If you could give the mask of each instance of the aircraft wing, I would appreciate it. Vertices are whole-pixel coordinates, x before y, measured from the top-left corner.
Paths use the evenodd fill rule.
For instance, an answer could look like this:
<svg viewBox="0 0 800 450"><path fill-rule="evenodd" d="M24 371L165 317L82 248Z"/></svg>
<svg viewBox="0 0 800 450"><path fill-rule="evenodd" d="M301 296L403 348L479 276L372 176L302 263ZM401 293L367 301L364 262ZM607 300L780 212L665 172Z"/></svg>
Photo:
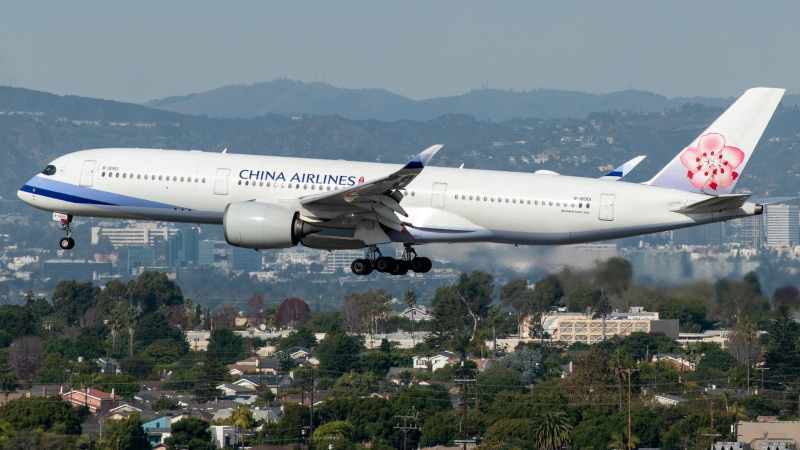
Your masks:
<svg viewBox="0 0 800 450"><path fill-rule="evenodd" d="M647 156L643 155L636 157L613 170L599 179L614 181L618 180L628 174L632 170Z"/></svg>
<svg viewBox="0 0 800 450"><path fill-rule="evenodd" d="M442 145L434 145L422 152L397 171L386 176L364 182L347 188L300 198L299 203L306 210L310 212L316 217L329 220L337 217L346 216L367 220L372 219L389 228L399 231L404 231L402 223L395 213L408 217L407 212L399 205L404 195L399 191L406 187L424 168Z"/></svg>

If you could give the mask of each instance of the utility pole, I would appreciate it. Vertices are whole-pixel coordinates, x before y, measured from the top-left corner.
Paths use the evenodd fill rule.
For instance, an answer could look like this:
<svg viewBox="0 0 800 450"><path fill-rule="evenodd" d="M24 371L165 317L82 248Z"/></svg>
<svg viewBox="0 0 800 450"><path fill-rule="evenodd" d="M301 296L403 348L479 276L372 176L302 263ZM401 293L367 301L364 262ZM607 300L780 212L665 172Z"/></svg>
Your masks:
<svg viewBox="0 0 800 450"><path fill-rule="evenodd" d="M399 424L394 428L403 430L404 435L403 442L403 450L407 450L407 432L410 430L417 430L418 428L416 425L412 426L408 426L407 422L409 419L416 420L416 414L411 414L407 415L398 415L394 417L403 418L403 424L402 428ZM415 409L412 405L412 413Z"/></svg>
<svg viewBox="0 0 800 450"><path fill-rule="evenodd" d="M764 366L755 368L761 372L761 389L763 393L764 387L764 371L770 369L767 367L762 367Z"/></svg>
<svg viewBox="0 0 800 450"><path fill-rule="evenodd" d="M312 366L311 371L311 379L310 402L310 407L309 438L309 448L312 448L313 444L313 423L314 401L313 393L314 391L314 370ZM276 385L277 383L277 372L276 374Z"/></svg>
<svg viewBox="0 0 800 450"><path fill-rule="evenodd" d="M467 430L468 426L467 415L467 383L472 383L476 381L475 379L454 379L455 382L462 382L462 401L463 407L462 430L462 441L455 440L455 444L463 444L463 450L466 450L467 443L473 443L475 442L467 439Z"/></svg>
<svg viewBox="0 0 800 450"><path fill-rule="evenodd" d="M628 450L632 450L632 437L631 404L631 377L633 372L638 371L638 369L630 368L623 371L627 373L628 381Z"/></svg>

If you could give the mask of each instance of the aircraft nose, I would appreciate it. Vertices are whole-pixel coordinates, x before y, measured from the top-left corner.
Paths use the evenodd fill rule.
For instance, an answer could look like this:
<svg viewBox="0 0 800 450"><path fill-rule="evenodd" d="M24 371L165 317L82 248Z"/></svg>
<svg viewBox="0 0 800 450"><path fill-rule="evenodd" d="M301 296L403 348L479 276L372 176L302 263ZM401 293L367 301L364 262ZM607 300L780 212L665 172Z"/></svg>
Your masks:
<svg viewBox="0 0 800 450"><path fill-rule="evenodd" d="M17 195L20 200L29 205L33 205L34 199L35 188L34 184L34 180L33 178L17 191Z"/></svg>

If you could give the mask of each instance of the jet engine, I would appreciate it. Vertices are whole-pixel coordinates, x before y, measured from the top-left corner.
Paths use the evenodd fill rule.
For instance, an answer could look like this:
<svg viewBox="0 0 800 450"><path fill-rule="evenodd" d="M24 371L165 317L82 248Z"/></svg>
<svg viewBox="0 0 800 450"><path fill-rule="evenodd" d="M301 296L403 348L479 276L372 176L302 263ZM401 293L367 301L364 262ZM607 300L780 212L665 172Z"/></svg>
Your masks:
<svg viewBox="0 0 800 450"><path fill-rule="evenodd" d="M297 211L281 206L268 203L249 201L231 203L226 207L223 218L223 230L226 241L231 245L239 247L257 249L270 249L287 248L295 246L305 237L319 229L300 219Z"/></svg>

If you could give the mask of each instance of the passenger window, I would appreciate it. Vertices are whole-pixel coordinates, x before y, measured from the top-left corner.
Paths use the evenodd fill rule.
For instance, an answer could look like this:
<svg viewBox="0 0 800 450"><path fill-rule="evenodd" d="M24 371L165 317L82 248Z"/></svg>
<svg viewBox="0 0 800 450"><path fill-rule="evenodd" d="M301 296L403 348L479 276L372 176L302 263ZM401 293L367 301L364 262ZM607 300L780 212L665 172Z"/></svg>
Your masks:
<svg viewBox="0 0 800 450"><path fill-rule="evenodd" d="M125 179L127 174L123 173L123 178Z"/></svg>
<svg viewBox="0 0 800 450"><path fill-rule="evenodd" d="M161 181L163 176L161 175L159 175L158 178L159 181Z"/></svg>
<svg viewBox="0 0 800 450"><path fill-rule="evenodd" d="M103 172L102 172L101 176L104 177L105 177L105 174L107 173Z"/></svg>
<svg viewBox="0 0 800 450"><path fill-rule="evenodd" d="M483 199L483 201L487 201L487 196L484 196Z"/></svg>

